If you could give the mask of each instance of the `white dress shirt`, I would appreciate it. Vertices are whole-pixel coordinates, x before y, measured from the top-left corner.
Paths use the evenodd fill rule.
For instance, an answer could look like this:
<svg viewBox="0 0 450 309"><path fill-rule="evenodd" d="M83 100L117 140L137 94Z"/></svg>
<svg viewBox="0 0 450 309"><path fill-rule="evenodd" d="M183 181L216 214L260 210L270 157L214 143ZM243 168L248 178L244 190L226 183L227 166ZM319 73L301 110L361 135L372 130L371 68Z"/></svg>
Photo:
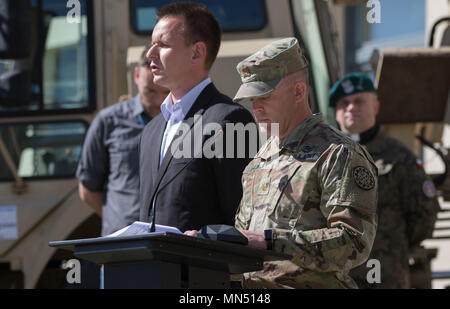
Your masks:
<svg viewBox="0 0 450 309"><path fill-rule="evenodd" d="M168 149L172 142L175 135L178 131L180 125L185 118L194 103L197 99L200 94L204 89L207 86L211 83L211 79L209 77L198 84L193 88L174 104L170 93L164 101L161 106L161 111L163 116L168 123L164 132L161 148L160 157L160 166L162 162Z"/></svg>

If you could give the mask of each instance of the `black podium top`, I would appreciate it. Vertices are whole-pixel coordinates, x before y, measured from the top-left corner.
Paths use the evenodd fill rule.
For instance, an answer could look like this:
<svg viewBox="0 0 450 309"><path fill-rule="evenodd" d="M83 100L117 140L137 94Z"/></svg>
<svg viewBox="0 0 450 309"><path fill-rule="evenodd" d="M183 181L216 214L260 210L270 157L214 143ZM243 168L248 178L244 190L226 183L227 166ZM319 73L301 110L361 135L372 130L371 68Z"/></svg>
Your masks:
<svg viewBox="0 0 450 309"><path fill-rule="evenodd" d="M267 250L259 249L232 243L211 240L164 232L165 233L154 233L124 237L104 237L88 239L61 241L50 242L49 246L74 252L74 256L99 264L147 261L151 260L190 265L218 270L236 274L254 271L262 269L264 261L284 260L292 258L291 256Z"/></svg>

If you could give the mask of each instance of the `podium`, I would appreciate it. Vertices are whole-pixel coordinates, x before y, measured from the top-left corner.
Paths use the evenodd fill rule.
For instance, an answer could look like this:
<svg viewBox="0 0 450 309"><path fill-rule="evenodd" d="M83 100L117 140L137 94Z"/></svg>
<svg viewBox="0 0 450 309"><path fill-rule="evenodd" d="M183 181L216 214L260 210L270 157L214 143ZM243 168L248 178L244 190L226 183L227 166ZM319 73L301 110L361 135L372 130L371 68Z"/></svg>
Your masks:
<svg viewBox="0 0 450 309"><path fill-rule="evenodd" d="M49 246L73 252L75 257L99 264L104 264L104 289L156 289L203 288L214 289L230 287L230 274L238 274L263 269L263 261L269 261L291 259L288 255L227 242L211 240L164 232L124 237L104 237L87 239L49 242Z"/></svg>

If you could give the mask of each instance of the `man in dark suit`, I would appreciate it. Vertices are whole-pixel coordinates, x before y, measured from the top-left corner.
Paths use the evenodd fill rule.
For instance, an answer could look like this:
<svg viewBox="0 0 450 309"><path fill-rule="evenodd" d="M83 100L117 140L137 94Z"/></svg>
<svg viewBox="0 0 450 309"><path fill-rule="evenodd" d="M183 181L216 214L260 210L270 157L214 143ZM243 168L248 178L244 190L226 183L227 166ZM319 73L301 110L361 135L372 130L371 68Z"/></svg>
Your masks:
<svg viewBox="0 0 450 309"><path fill-rule="evenodd" d="M248 148L245 158L236 158L236 148L231 159L224 155L209 159L197 151L203 149L205 142L212 136L202 134L206 126L213 124L254 124L253 118L247 110L219 92L208 77L210 69L218 53L221 39L221 30L217 20L204 5L178 2L169 4L158 11L158 22L152 34L152 45L148 52L147 57L150 61L155 84L168 88L171 92L161 106L162 113L147 125L143 132L140 145L140 196L141 202L140 221L151 222L155 211L155 223L165 225L174 226L183 231L190 229L197 229L209 224L234 224L234 216L242 195L241 176L245 167L250 161ZM220 137L223 141L223 153L226 153L226 139L232 137L225 130L213 138L213 142ZM181 152L186 153L186 149L181 150L180 145L191 145L193 149L188 149L189 155L180 157ZM248 146L249 139L248 134L245 140Z"/></svg>

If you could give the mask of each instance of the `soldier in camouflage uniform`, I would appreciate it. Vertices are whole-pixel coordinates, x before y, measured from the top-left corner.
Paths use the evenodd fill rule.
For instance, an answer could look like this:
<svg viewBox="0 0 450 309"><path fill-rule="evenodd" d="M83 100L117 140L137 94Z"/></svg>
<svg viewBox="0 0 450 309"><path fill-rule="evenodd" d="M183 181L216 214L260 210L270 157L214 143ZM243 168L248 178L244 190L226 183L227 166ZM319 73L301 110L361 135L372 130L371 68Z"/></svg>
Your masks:
<svg viewBox="0 0 450 309"><path fill-rule="evenodd" d="M436 214L439 209L436 193L433 183L427 178L421 164L411 152L396 139L386 136L376 123L376 116L379 108L379 104L372 81L362 73L350 73L343 78L330 90L330 106L336 108L336 118L342 130L356 141L365 146L373 158L378 169L378 181L379 187L377 212L379 217L378 228L372 251L369 259L377 259L380 263L381 268L380 283L366 281L367 274L370 269L363 264L350 272L360 288L410 288L408 256L409 249L419 245L421 241L432 235Z"/></svg>
<svg viewBox="0 0 450 309"><path fill-rule="evenodd" d="M348 275L350 270L366 261L375 237L377 221L376 214L377 183L376 168L368 152L350 139L324 122L320 115L313 115L308 105L308 73L307 62L295 38L287 38L270 44L241 62L237 68L243 82L234 100L251 99L254 116L259 124L279 123L279 136L271 136L243 173L243 196L236 218L235 226L249 239L249 246L269 249L292 255L292 260L265 262L262 271L244 274L243 288L357 288L356 284Z"/></svg>

